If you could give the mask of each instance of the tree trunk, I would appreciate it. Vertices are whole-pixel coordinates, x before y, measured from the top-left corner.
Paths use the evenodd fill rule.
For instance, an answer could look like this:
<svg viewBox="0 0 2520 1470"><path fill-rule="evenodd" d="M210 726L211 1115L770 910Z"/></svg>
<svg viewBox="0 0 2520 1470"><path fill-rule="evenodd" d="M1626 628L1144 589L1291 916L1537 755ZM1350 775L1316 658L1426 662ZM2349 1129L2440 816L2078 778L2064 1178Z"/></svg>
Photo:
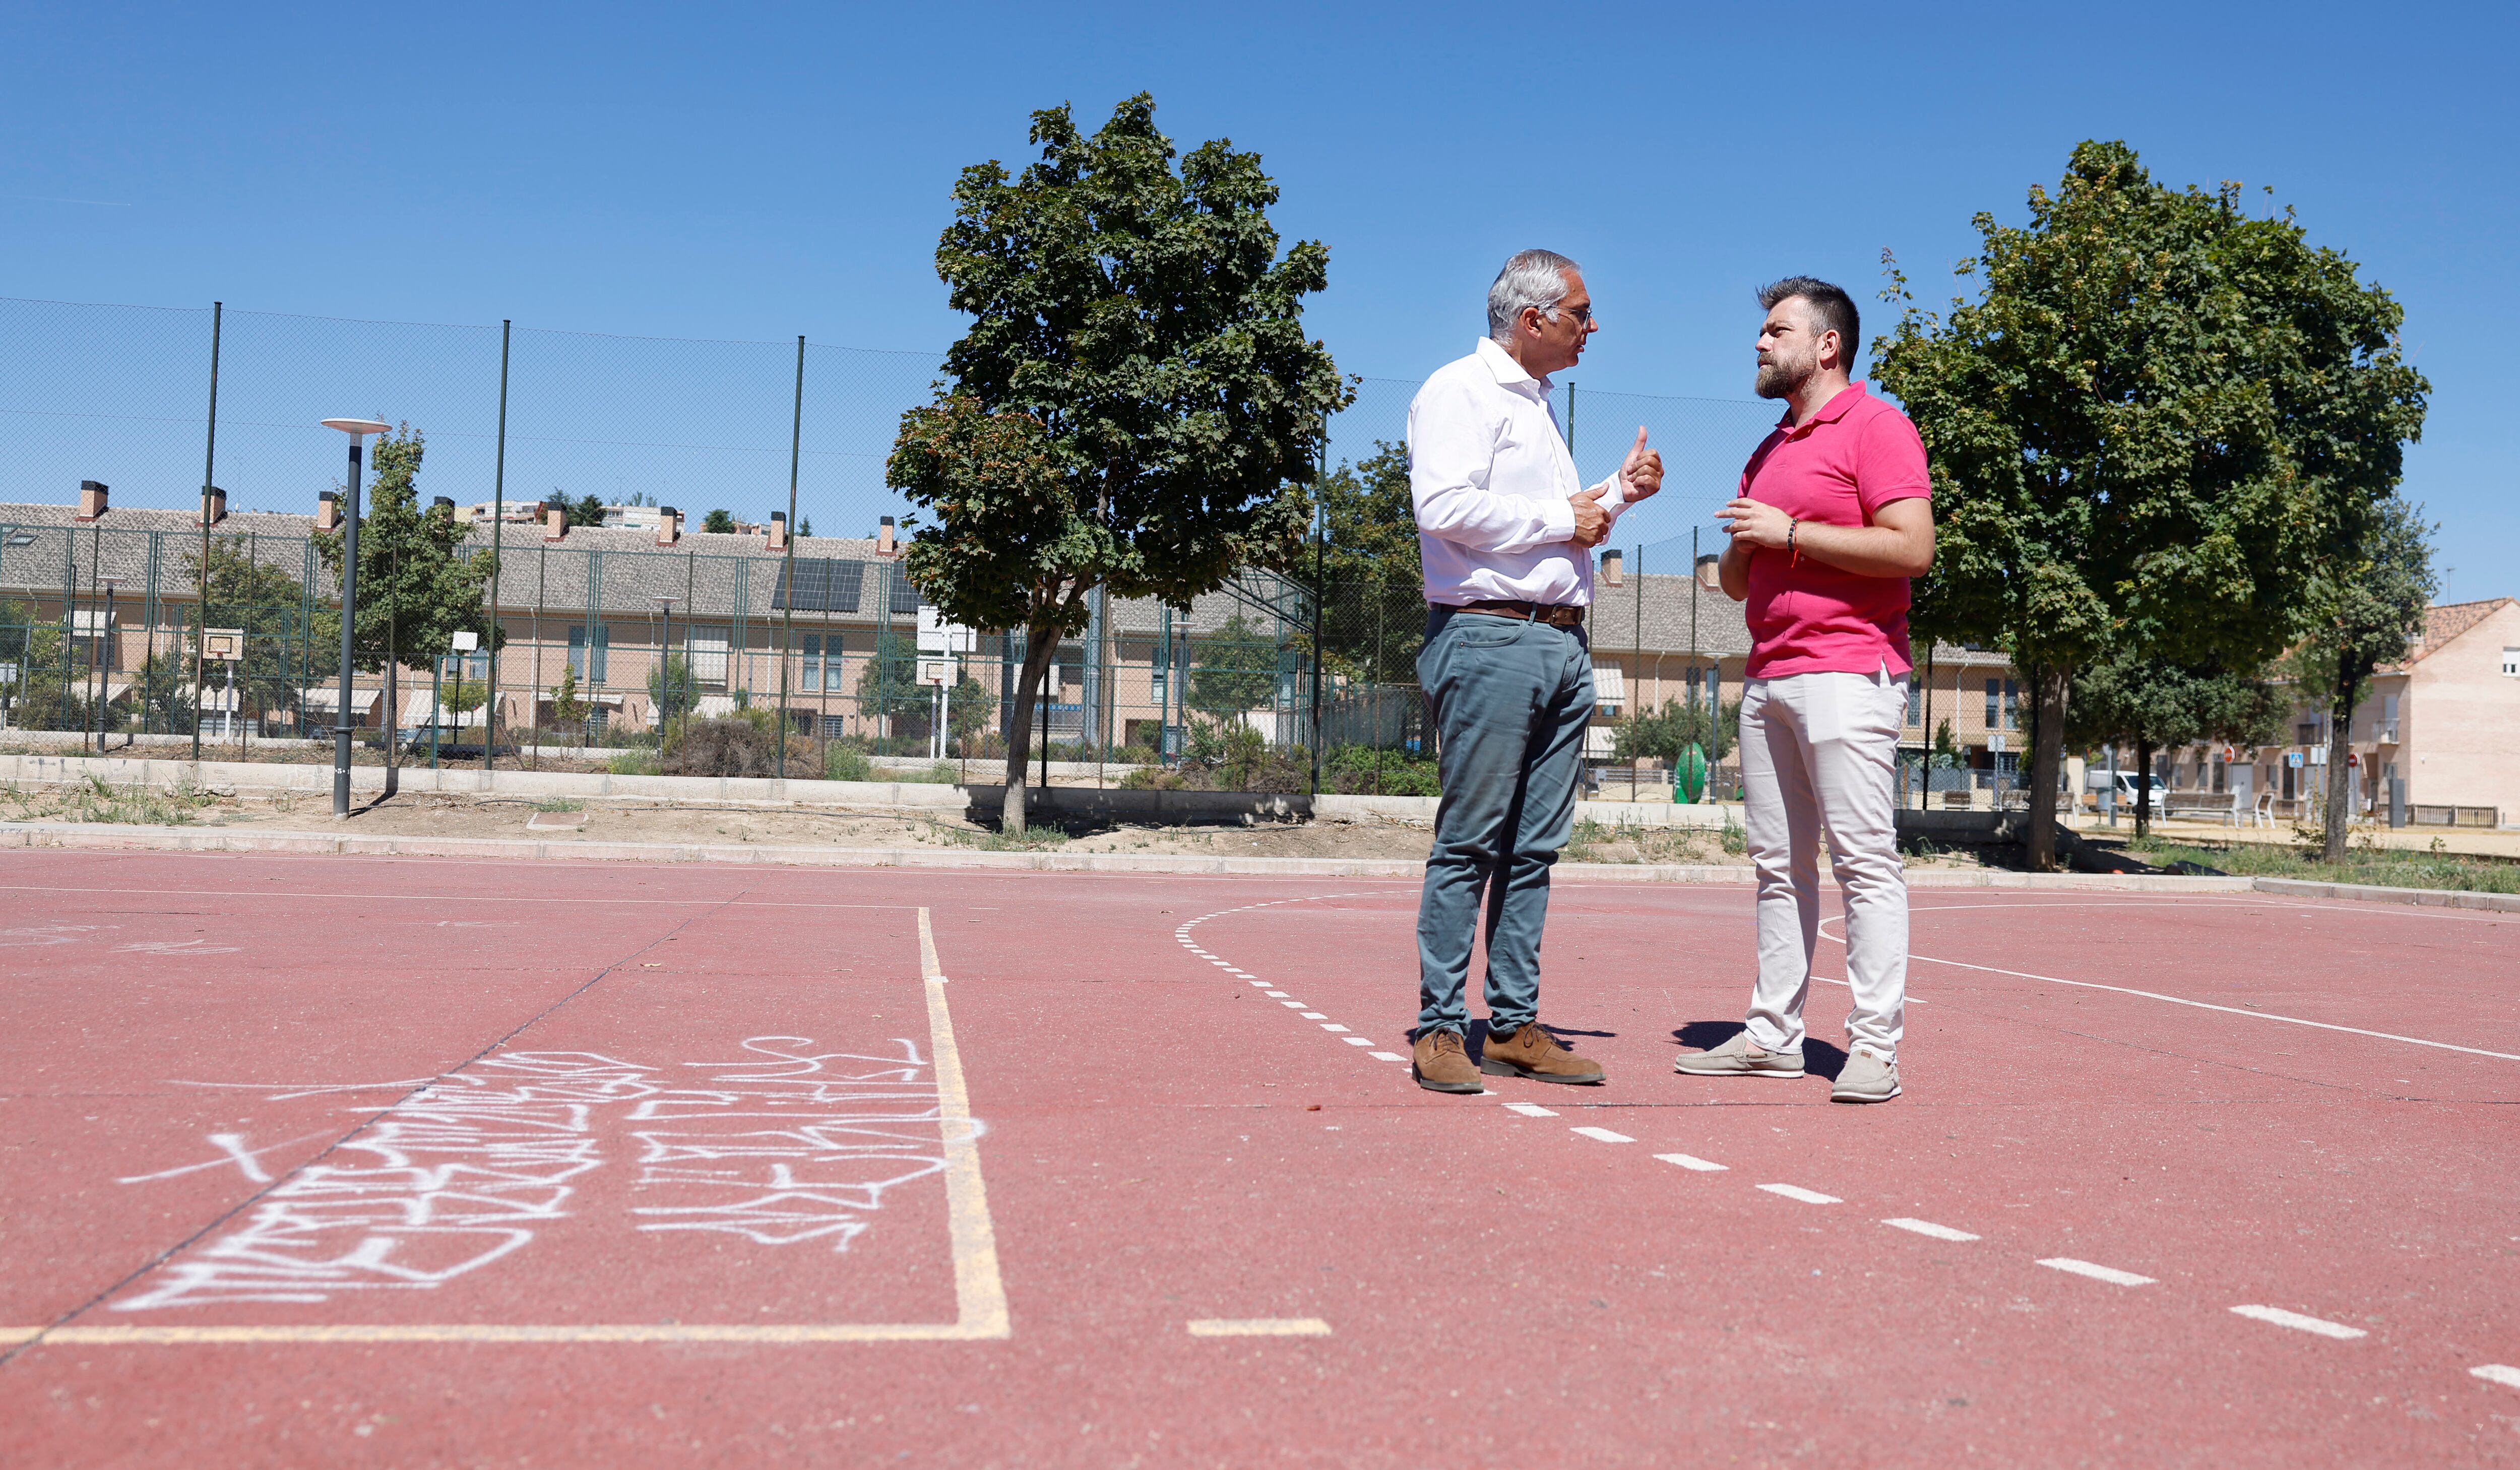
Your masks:
<svg viewBox="0 0 2520 1470"><path fill-rule="evenodd" d="M2033 756L2026 793L2028 800L2026 831L2029 868L2036 872L2054 869L2056 849L2056 793L2061 766L2068 671L2054 666L2036 666L2030 670L2037 703L2034 710Z"/></svg>
<svg viewBox="0 0 2520 1470"><path fill-rule="evenodd" d="M1027 830L1026 777L1034 711L1046 672L1058 653L1058 636L1056 627L1026 629L1026 649L1021 678L1010 716L1004 797L1001 824L1002 833L1021 834Z"/></svg>
<svg viewBox="0 0 2520 1470"><path fill-rule="evenodd" d="M2322 838L2322 859L2331 864L2342 862L2346 859L2350 822L2354 811L2352 769L2350 765L2353 718L2362 677L2340 658L2340 673L2331 710L2326 797Z"/></svg>
<svg viewBox="0 0 2520 1470"><path fill-rule="evenodd" d="M2148 838L2153 792L2154 748L2149 736L2138 733L2136 744L2138 763L2138 798L2135 826L2137 840L2141 841Z"/></svg>

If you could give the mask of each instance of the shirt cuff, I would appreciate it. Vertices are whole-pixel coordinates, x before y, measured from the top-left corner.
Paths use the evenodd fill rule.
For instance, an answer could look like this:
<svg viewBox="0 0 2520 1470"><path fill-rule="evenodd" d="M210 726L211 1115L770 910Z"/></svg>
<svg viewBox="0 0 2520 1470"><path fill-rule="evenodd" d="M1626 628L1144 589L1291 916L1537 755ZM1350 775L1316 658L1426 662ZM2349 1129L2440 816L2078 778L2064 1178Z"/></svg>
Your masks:
<svg viewBox="0 0 2520 1470"><path fill-rule="evenodd" d="M1545 530L1539 544L1547 544L1571 540L1575 533L1577 523L1570 500L1552 500L1543 502Z"/></svg>
<svg viewBox="0 0 2520 1470"><path fill-rule="evenodd" d="M1598 487L1601 492L1598 502L1614 522L1626 506L1626 483L1619 475L1614 474L1601 481Z"/></svg>

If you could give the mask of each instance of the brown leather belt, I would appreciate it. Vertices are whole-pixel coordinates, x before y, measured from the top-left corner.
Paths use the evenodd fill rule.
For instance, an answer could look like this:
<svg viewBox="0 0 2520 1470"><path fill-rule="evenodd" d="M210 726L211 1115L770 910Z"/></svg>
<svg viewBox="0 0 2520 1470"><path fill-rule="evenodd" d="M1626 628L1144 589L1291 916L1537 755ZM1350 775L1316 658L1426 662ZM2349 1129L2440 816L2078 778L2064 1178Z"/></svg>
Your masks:
<svg viewBox="0 0 2520 1470"><path fill-rule="evenodd" d="M1480 600L1462 604L1462 610L1538 622L1563 629L1581 628L1586 610L1580 606L1555 604L1537 604L1525 601L1503 600Z"/></svg>

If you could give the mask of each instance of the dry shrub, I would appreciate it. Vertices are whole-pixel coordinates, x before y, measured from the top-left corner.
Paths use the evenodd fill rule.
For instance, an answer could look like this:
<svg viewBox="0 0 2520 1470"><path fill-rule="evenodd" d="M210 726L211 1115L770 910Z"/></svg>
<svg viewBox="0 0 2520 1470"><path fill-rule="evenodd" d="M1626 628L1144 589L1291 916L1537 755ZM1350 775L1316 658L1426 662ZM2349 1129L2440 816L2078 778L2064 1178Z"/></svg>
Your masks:
<svg viewBox="0 0 2520 1470"><path fill-rule="evenodd" d="M717 777L770 777L776 773L778 753L775 735L765 732L756 721L735 717L686 722L659 765L660 774L672 776Z"/></svg>

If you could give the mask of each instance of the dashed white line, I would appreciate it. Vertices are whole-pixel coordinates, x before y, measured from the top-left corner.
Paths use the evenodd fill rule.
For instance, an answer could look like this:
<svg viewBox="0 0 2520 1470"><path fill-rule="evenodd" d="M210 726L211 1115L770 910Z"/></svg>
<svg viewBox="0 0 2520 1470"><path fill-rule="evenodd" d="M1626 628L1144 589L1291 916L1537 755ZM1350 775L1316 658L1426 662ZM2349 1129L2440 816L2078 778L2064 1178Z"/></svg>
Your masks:
<svg viewBox="0 0 2520 1470"><path fill-rule="evenodd" d="M1200 1337L1269 1336L1331 1336L1331 1329L1326 1320L1318 1318L1253 1318L1249 1319L1192 1319L1186 1324L1189 1335Z"/></svg>
<svg viewBox="0 0 2520 1470"><path fill-rule="evenodd" d="M1307 1008L1305 1002L1294 1000L1286 1000L1280 1002L1287 1007L1302 1010Z"/></svg>
<svg viewBox="0 0 2520 1470"><path fill-rule="evenodd" d="M1326 1031L1335 1033L1344 1033L1350 1029L1341 1024L1333 1022L1323 1021L1320 1026Z"/></svg>
<svg viewBox="0 0 2520 1470"><path fill-rule="evenodd" d="M1694 1172L1726 1172L1730 1167L1683 1153L1654 1154L1655 1159Z"/></svg>
<svg viewBox="0 0 2520 1470"><path fill-rule="evenodd" d="M1759 1189L1809 1204L1819 1205L1840 1203L1840 1198L1787 1183L1764 1183L1757 1186Z"/></svg>
<svg viewBox="0 0 2520 1470"><path fill-rule="evenodd" d="M2235 1314L2338 1340L2352 1340L2367 1336L2366 1330L2269 1306L2257 1305L2237 1305L2228 1310Z"/></svg>
<svg viewBox="0 0 2520 1470"><path fill-rule="evenodd" d="M1402 1062L1410 1059L1406 1056L1393 1052L1377 1050L1367 1053L1374 1059L1391 1062Z"/></svg>
<svg viewBox="0 0 2520 1470"><path fill-rule="evenodd" d="M1575 1134L1606 1143L1630 1143L1637 1140L1629 1136L1603 1128L1588 1126L1580 1126L1570 1129Z"/></svg>
<svg viewBox="0 0 2520 1470"><path fill-rule="evenodd" d="M1318 1021L1327 1019L1325 1013L1306 1009L1300 1011L1301 1018Z"/></svg>
<svg viewBox="0 0 2520 1470"><path fill-rule="evenodd" d="M1374 1044L1368 1038L1350 1035L1338 1038L1349 1045L1360 1047L1371 1047Z"/></svg>
<svg viewBox="0 0 2520 1470"><path fill-rule="evenodd" d="M2038 1259L2041 1266L2124 1287L2132 1287L2154 1284L2155 1278L2072 1258Z"/></svg>
<svg viewBox="0 0 2520 1470"><path fill-rule="evenodd" d="M1553 1110L1534 1103L1516 1101L1504 1104L1507 1110L1528 1117L1553 1117L1558 1116Z"/></svg>
<svg viewBox="0 0 2520 1470"><path fill-rule="evenodd" d="M2501 1364L2482 1364L2469 1368L2471 1376L2520 1390L2520 1368Z"/></svg>
<svg viewBox="0 0 2520 1470"><path fill-rule="evenodd" d="M1921 1220L1910 1218L1894 1218L1881 1221L1884 1225L1938 1239L1957 1242L1974 1241L1980 1239L1979 1235Z"/></svg>

